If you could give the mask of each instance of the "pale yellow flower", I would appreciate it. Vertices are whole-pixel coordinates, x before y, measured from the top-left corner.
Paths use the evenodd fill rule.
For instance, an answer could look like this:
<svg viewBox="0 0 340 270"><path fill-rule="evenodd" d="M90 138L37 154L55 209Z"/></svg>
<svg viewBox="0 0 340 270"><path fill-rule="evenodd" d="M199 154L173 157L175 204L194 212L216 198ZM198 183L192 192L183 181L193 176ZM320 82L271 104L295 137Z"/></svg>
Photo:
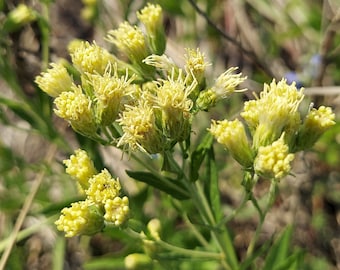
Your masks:
<svg viewBox="0 0 340 270"><path fill-rule="evenodd" d="M244 110L241 115L247 123L253 135L253 145L254 149L270 144L279 138L284 131L286 134L286 138L289 142L291 136L298 130L300 123L300 115L298 108L304 96L302 90L297 90L295 83L288 85L284 79L277 83L276 83L274 79L270 85L265 84L264 89L260 94L260 98L254 101L245 102Z"/></svg>
<svg viewBox="0 0 340 270"><path fill-rule="evenodd" d="M219 76L212 87L200 92L196 102L197 106L201 110L207 110L212 107L216 105L216 103L223 99L230 97L233 93L238 92L243 92L248 89L236 89L236 87L244 81L247 77L242 77L242 73L234 74L237 68L233 67L230 68Z"/></svg>
<svg viewBox="0 0 340 270"><path fill-rule="evenodd" d="M210 64L206 62L205 57L205 55L197 48L196 50L187 48L186 50L185 59L185 71L189 74L195 77L195 78L199 85L204 84L205 80L205 73L206 67L210 65Z"/></svg>
<svg viewBox="0 0 340 270"><path fill-rule="evenodd" d="M149 4L140 11L136 13L139 20L143 23L146 29L147 38L148 38L149 45L153 53L160 55L164 53L166 44L166 39L164 31L163 22L163 15L161 6L148 3Z"/></svg>
<svg viewBox="0 0 340 270"><path fill-rule="evenodd" d="M89 183L88 181L91 177L97 173L97 171L95 167L94 166L93 162L88 155L87 152L81 149L77 149L76 151L75 149L75 154L71 155L69 159L63 161L63 162L66 166L66 173L76 179L81 186L83 190L85 190L89 187Z"/></svg>
<svg viewBox="0 0 340 270"><path fill-rule="evenodd" d="M294 154L289 153L289 149L288 145L284 141L284 133L279 139L275 141L271 144L266 146L260 146L256 157L254 163L254 168L256 173L264 177L269 178L273 178L277 180L281 179L283 177L289 173L291 169L290 163L294 158Z"/></svg>
<svg viewBox="0 0 340 270"><path fill-rule="evenodd" d="M119 226L123 224L125 222L129 215L129 202L128 197L124 196L125 197L114 197L116 198L106 200L104 206L105 212L104 219L109 222L113 223L115 226Z"/></svg>
<svg viewBox="0 0 340 270"><path fill-rule="evenodd" d="M145 99L141 99L141 103L134 106L126 105L126 108L123 112L118 122L122 126L123 134L118 143L118 147L121 146L128 146L129 150L133 151L138 149L145 152L145 151L151 154L162 152L166 146L163 138L162 133L159 129L156 124L155 113L152 106Z"/></svg>
<svg viewBox="0 0 340 270"><path fill-rule="evenodd" d="M187 81L188 77L184 78L184 80L180 69L179 76L175 79L176 75L174 73L166 80L162 80L154 100L154 106L158 118L157 120L161 122L163 133L170 139L176 141L184 141L191 132L191 125L193 114L192 116L191 110L193 106L193 101L188 97L197 86L197 82L194 81L187 85Z"/></svg>
<svg viewBox="0 0 340 270"><path fill-rule="evenodd" d="M86 41L75 40L70 43L68 47L72 61L74 65L80 72L87 73L93 73L104 74L106 70L107 66L116 64L116 58L105 49L101 47L94 43L92 44Z"/></svg>
<svg viewBox="0 0 340 270"><path fill-rule="evenodd" d="M95 205L91 202L87 200L76 202L71 204L71 207L67 208L63 208L61 211L61 215L55 223L59 231L64 231L66 237L73 237L77 235L92 235L102 230L104 226L104 219L101 210Z"/></svg>
<svg viewBox="0 0 340 270"><path fill-rule="evenodd" d="M121 189L121 186L118 178L114 179L108 171L107 169L103 169L100 173L93 175L89 180L89 186L87 190L85 192L89 200L90 200L96 203L96 204L103 205L105 204L107 200L112 200L118 196Z"/></svg>
<svg viewBox="0 0 340 270"><path fill-rule="evenodd" d="M122 52L133 62L141 63L144 58L149 54L143 33L139 27L130 25L128 22L124 22L119 25L118 29L108 31L107 40L112 43Z"/></svg>
<svg viewBox="0 0 340 270"><path fill-rule="evenodd" d="M249 144L243 124L237 119L231 121L226 120L220 121L215 122L213 119L210 129L208 129L213 136L217 139L218 143L224 145L231 154L235 160L239 162L243 167L247 168L253 165L253 153Z"/></svg>
<svg viewBox="0 0 340 270"><path fill-rule="evenodd" d="M52 97L56 97L61 93L64 91L70 91L73 84L73 82L72 77L68 74L67 70L63 64L59 63L51 63L50 66L52 67L47 70L48 71L43 72L38 76L35 78L35 82L38 84L39 88Z"/></svg>
<svg viewBox="0 0 340 270"><path fill-rule="evenodd" d="M99 74L87 74L87 82L92 86L94 97L94 107L96 120L98 124L105 126L112 124L115 121L119 111L121 108L121 102L124 96L131 95L134 89L129 87L135 76L129 79L127 75L119 77L116 66L108 66L107 71L103 75Z"/></svg>
<svg viewBox="0 0 340 270"><path fill-rule="evenodd" d="M332 126L335 125L335 115L330 107L320 106L318 109L312 108L307 115L298 133L296 141L296 145L293 146L294 151L304 150L312 147L322 134Z"/></svg>
<svg viewBox="0 0 340 270"><path fill-rule="evenodd" d="M54 111L58 116L64 119L69 122L74 130L82 134L90 136L96 132L96 126L93 114L91 110L91 100L83 93L81 87L73 85L70 91L62 92L54 101L56 108Z"/></svg>

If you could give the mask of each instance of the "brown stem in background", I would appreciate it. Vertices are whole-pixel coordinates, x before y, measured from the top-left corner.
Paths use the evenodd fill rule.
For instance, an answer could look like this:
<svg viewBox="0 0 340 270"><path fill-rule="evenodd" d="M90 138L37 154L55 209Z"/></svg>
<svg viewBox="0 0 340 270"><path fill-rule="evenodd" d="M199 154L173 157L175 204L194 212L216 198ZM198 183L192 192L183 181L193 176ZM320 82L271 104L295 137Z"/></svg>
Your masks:
<svg viewBox="0 0 340 270"><path fill-rule="evenodd" d="M243 47L242 44L232 37L219 28L208 16L205 12L198 7L194 0L188 0L189 2L199 15L200 15L205 19L209 26L213 28L216 31L226 40L231 43L238 48L238 49L252 60L254 64L269 76L274 78L274 76L273 72L269 69L267 64L262 62L253 51L251 51Z"/></svg>

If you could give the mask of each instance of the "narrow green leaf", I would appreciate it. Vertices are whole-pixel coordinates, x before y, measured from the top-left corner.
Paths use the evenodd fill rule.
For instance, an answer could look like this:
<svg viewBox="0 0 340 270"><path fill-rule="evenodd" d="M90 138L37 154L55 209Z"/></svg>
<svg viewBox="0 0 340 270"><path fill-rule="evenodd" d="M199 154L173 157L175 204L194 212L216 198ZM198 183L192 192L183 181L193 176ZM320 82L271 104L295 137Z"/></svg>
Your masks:
<svg viewBox="0 0 340 270"><path fill-rule="evenodd" d="M160 177L148 172L136 171L128 171L127 169L126 173L131 177L138 181L143 182L160 190L172 196L177 199L182 200L190 198L190 197L183 184L182 185L180 181L175 181L172 179L165 177Z"/></svg>
<svg viewBox="0 0 340 270"><path fill-rule="evenodd" d="M199 174L199 170L201 166L204 159L212 145L213 141L213 137L210 133L206 133L201 142L193 152L191 156L190 171L190 180L195 182L198 178Z"/></svg>
<svg viewBox="0 0 340 270"><path fill-rule="evenodd" d="M289 227L287 227L283 233L280 238L278 238L274 244L270 249L270 251L265 261L265 266L264 264L263 270L271 270L276 269L276 268L280 263L284 262L288 255L288 253L290 246L290 242L293 229L290 225Z"/></svg>

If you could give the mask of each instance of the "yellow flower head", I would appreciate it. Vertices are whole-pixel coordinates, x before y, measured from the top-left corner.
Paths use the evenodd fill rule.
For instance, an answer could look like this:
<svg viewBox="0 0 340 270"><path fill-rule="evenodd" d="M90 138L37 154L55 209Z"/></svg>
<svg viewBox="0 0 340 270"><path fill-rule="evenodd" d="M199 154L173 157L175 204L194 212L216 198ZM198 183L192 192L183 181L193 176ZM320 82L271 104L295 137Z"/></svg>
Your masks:
<svg viewBox="0 0 340 270"><path fill-rule="evenodd" d="M284 133L280 138L269 145L259 147L257 155L254 162L254 168L256 173L264 177L269 178L273 178L277 180L281 179L283 177L289 173L291 169L290 163L294 158L294 154L289 153L289 147L285 144L284 139Z"/></svg>
<svg viewBox="0 0 340 270"><path fill-rule="evenodd" d="M166 74L170 74L173 70L178 70L178 68L171 58L164 54L162 55L151 54L144 59L143 62L144 63L148 65L153 66L160 70L165 71Z"/></svg>
<svg viewBox="0 0 340 270"><path fill-rule="evenodd" d="M222 121L217 121L217 122L213 120L210 129L208 129L212 135L216 138L218 142L226 147L236 161L246 168L250 167L253 163L253 154L247 138L245 130L243 125L237 118L233 121L224 120Z"/></svg>
<svg viewBox="0 0 340 270"><path fill-rule="evenodd" d="M133 62L141 63L144 58L149 54L147 48L144 35L140 28L131 25L127 22L125 22L120 24L118 29L108 31L107 40L112 43L122 52Z"/></svg>
<svg viewBox="0 0 340 270"><path fill-rule="evenodd" d="M9 12L5 21L1 29L7 32L13 32L17 30L24 25L36 20L36 13L30 8L27 5L23 4L19 4L19 5Z"/></svg>
<svg viewBox="0 0 340 270"><path fill-rule="evenodd" d="M74 130L82 134L92 136L96 131L96 126L93 115L91 109L91 102L87 96L83 93L81 88L74 85L70 88L74 91L62 92L54 101L56 108L54 111L58 116L68 121L71 125Z"/></svg>
<svg viewBox="0 0 340 270"><path fill-rule="evenodd" d="M161 6L148 3L149 4L140 11L136 13L139 20L143 23L148 33L153 34L157 33L157 28L162 26L163 22L163 15Z"/></svg>
<svg viewBox="0 0 340 270"><path fill-rule="evenodd" d="M88 181L91 177L97 173L97 172L94 166L93 162L88 155L87 152L81 149L76 149L74 155L71 155L69 159L63 161L63 162L66 166L66 173L76 179L82 188L84 190L85 190L89 187L89 183Z"/></svg>
<svg viewBox="0 0 340 270"><path fill-rule="evenodd" d="M113 223L115 226L119 226L123 224L125 222L129 215L129 202L128 197L124 196L123 198L119 197L115 197L114 199L107 199L104 205L105 212L104 219L109 222Z"/></svg>
<svg viewBox="0 0 340 270"><path fill-rule="evenodd" d="M212 107L216 105L216 103L223 99L227 98L235 92L243 92L248 89L244 89L236 90L236 87L246 79L246 77L241 77L242 73L234 74L232 73L238 69L234 67L232 67L220 75L216 80L214 85L209 89L200 92L196 102L197 106L200 110L207 110Z"/></svg>
<svg viewBox="0 0 340 270"><path fill-rule="evenodd" d="M75 40L69 44L68 48L72 59L72 62L76 68L80 71L84 73L95 73L104 74L106 69L108 65L112 65L116 62L116 58L105 49L95 44L91 44L87 41L83 41Z"/></svg>
<svg viewBox="0 0 340 270"><path fill-rule="evenodd" d="M41 90L42 90L50 96L52 97L56 97L61 93L64 91L68 91L70 90L73 83L73 81L71 77L68 73L66 68L65 68L63 64L59 63L51 63L51 68L49 68L46 72L42 72L41 75L37 76L35 80Z"/></svg>
<svg viewBox="0 0 340 270"><path fill-rule="evenodd" d="M152 259L148 255L141 253L132 253L125 257L124 262L125 269L129 270L144 269L152 269L153 263Z"/></svg>
<svg viewBox="0 0 340 270"><path fill-rule="evenodd" d="M141 99L144 100L136 106L130 106L126 105L126 108L123 112L120 119L118 121L121 126L123 131L123 135L118 143L118 146L127 145L129 149L133 151L139 149L145 152L145 151L151 154L162 152L166 146L163 140L162 134L156 125L155 113L151 105L145 99Z"/></svg>
<svg viewBox="0 0 340 270"><path fill-rule="evenodd" d="M185 140L191 131L192 114L191 111L193 105L193 101L189 97L189 96L198 84L195 80L188 85L187 83L188 75L184 80L180 69L179 76L175 79L174 79L177 75L173 73L167 80L163 80L158 89L157 94L154 100L154 106L157 112L157 121L161 122L162 129L164 133L170 140L181 141Z"/></svg>
<svg viewBox="0 0 340 270"><path fill-rule="evenodd" d="M97 174L92 176L89 180L89 188L85 191L87 196L88 196L88 199L96 203L96 204L103 205L105 204L107 200L112 200L118 196L121 189L121 186L118 178L116 179L112 178L111 174L109 173L107 169L103 169L100 173Z"/></svg>
<svg viewBox="0 0 340 270"><path fill-rule="evenodd" d="M71 207L62 209L61 214L59 218L55 223L59 231L64 231L66 237L72 237L78 235L92 235L102 230L104 226L104 219L100 209L95 205L87 200L76 202L71 204Z"/></svg>
<svg viewBox="0 0 340 270"><path fill-rule="evenodd" d="M298 110L299 105L304 97L302 90L297 90L295 83L288 85L284 79L276 84L274 79L270 85L265 85L263 90L260 94L260 98L254 101L246 102L244 110L241 114L249 126L253 134L253 145L255 149L270 144L279 138L283 132L286 132L287 139L298 130L300 123L300 114Z"/></svg>
<svg viewBox="0 0 340 270"><path fill-rule="evenodd" d="M325 131L335 124L335 115L330 107L320 106L318 109L312 108L307 115L298 133L295 148L294 146L294 151L304 150L309 148L313 146L314 144Z"/></svg>
<svg viewBox="0 0 340 270"><path fill-rule="evenodd" d="M97 74L88 74L87 78L87 82L92 86L95 99L95 114L96 120L98 124L106 126L111 124L115 121L118 114L123 96L131 94L133 89L129 87L134 77L128 79L127 75L119 77L117 71L117 67L115 66L113 67L114 71L111 71L111 66L108 66L107 70L103 75Z"/></svg>
<svg viewBox="0 0 340 270"><path fill-rule="evenodd" d="M139 12L137 12L137 16L139 20L143 23L146 29L148 41L153 53L160 55L164 53L166 44L166 40L163 25L163 15L161 6L148 3L149 4Z"/></svg>
<svg viewBox="0 0 340 270"><path fill-rule="evenodd" d="M205 55L199 51L198 47L196 50L187 48L189 49L186 49L185 60L185 69L188 74L192 74L195 78L199 84L203 83L205 79L205 72L206 68L209 64L207 63L205 59Z"/></svg>

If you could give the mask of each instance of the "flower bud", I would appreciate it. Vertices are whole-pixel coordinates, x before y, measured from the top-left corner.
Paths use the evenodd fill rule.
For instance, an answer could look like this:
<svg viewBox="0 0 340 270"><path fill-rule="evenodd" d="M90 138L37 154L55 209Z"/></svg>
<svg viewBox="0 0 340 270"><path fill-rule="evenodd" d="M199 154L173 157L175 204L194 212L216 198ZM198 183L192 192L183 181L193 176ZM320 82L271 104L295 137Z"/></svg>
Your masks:
<svg viewBox="0 0 340 270"><path fill-rule="evenodd" d="M77 202L71 204L71 207L62 209L60 218L54 223L57 225L57 229L65 232L65 237L72 237L78 235L92 235L102 230L104 226L104 221L102 213L98 206L86 200Z"/></svg>
<svg viewBox="0 0 340 270"><path fill-rule="evenodd" d="M152 265L152 259L148 256L144 254L136 253L135 253L127 255L124 260L125 268L129 270L147 270L151 269Z"/></svg>
<svg viewBox="0 0 340 270"><path fill-rule="evenodd" d="M78 182L84 191L85 190L89 187L89 182L88 182L91 177L97 173L92 160L91 160L86 151L79 149L75 150L75 154L71 155L69 159L63 161L63 162L66 166L66 173L75 178Z"/></svg>
<svg viewBox="0 0 340 270"><path fill-rule="evenodd" d="M27 24L35 20L37 16L36 15L35 11L28 7L28 6L24 4L20 4L8 13L2 28L5 32L11 33L16 31L26 24Z"/></svg>
<svg viewBox="0 0 340 270"><path fill-rule="evenodd" d="M142 11L137 12L137 16L140 21L145 25L148 42L152 53L159 55L161 55L164 53L166 45L166 38L163 25L163 17L162 10L161 6L148 3L148 5L141 10Z"/></svg>
<svg viewBox="0 0 340 270"><path fill-rule="evenodd" d="M59 63L51 63L51 68L50 68L46 71L41 73L41 75L37 76L35 80L41 90L42 90L50 96L55 98L59 95L64 91L70 91L73 84L73 81L71 77L68 73L67 70L63 64Z"/></svg>
<svg viewBox="0 0 340 270"><path fill-rule="evenodd" d="M217 121L217 122L213 120L210 129L208 129L212 135L214 135L217 140L220 144L224 145L231 154L234 159L240 163L243 167L248 168L253 165L253 153L249 144L243 124L237 119L233 121L224 120L222 121Z"/></svg>
<svg viewBox="0 0 340 270"><path fill-rule="evenodd" d="M254 169L257 174L267 178L273 178L277 180L281 179L283 177L289 173L291 169L290 163L294 158L294 154L289 153L289 147L284 142L284 133L277 141L275 141L269 145L259 147L257 155L254 162Z"/></svg>
<svg viewBox="0 0 340 270"><path fill-rule="evenodd" d="M293 148L294 151L306 150L312 147L322 134L332 126L335 125L335 115L330 107L320 106L318 109L312 108L309 112L305 118L303 123L297 135L296 142Z"/></svg>

